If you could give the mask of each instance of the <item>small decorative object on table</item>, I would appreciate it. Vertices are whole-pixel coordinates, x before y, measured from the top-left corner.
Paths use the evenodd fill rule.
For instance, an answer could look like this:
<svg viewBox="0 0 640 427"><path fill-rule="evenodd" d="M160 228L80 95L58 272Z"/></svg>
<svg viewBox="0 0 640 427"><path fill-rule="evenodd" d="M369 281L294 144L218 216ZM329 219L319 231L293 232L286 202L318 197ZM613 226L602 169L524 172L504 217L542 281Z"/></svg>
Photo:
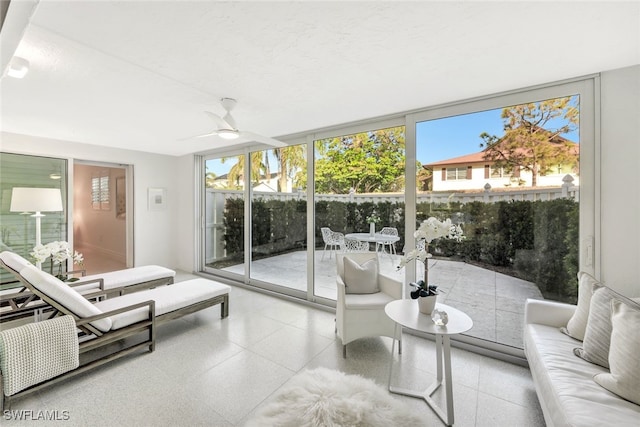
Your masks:
<svg viewBox="0 0 640 427"><path fill-rule="evenodd" d="M381 219L379 215L374 211L372 214L366 217L367 222L370 224L370 234L372 237L375 233L375 227L376 223L380 222Z"/></svg>
<svg viewBox="0 0 640 427"><path fill-rule="evenodd" d="M434 309L431 316L432 320L436 326L446 326L448 322L448 315L446 311L437 309Z"/></svg>
<svg viewBox="0 0 640 427"><path fill-rule="evenodd" d="M439 293L437 285L428 285L422 280L416 282L411 282L410 285L416 289L410 293L411 299L418 299L419 311L424 314L430 315L435 307L437 296Z"/></svg>
<svg viewBox="0 0 640 427"><path fill-rule="evenodd" d="M72 272L62 273L62 263L68 259L72 259L73 263L78 265L82 265L84 261L82 254L76 251L75 250L72 256L68 242L64 241L56 241L45 244L47 245L39 245L35 246L30 254L38 263L43 263L50 255L52 259L50 266L50 274L53 275L53 266L58 264L58 273L54 275L60 280L70 282L77 281L77 278L69 278L68 275Z"/></svg>

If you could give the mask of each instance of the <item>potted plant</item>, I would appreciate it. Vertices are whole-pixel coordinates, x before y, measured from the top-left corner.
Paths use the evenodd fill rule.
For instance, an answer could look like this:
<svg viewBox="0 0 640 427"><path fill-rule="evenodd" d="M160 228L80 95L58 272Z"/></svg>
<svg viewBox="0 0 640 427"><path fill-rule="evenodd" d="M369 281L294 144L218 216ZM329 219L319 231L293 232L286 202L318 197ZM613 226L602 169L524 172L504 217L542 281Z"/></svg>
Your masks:
<svg viewBox="0 0 640 427"><path fill-rule="evenodd" d="M420 312L426 314L431 314L435 306L438 294L443 291L438 289L438 285L429 285L424 282L424 280L420 280L417 282L412 282L408 284L416 289L410 292L411 299L418 299L419 309Z"/></svg>
<svg viewBox="0 0 640 427"><path fill-rule="evenodd" d="M380 216L378 215L376 211L373 211L372 214L366 217L366 221L370 224L370 234L372 237L375 233L375 227L376 223L380 222L381 220Z"/></svg>
<svg viewBox="0 0 640 427"><path fill-rule="evenodd" d="M424 264L424 279L416 283L410 283L416 290L411 293L411 297L418 300L420 311L425 314L431 314L434 307L436 298L439 292L436 285L428 285L428 260L432 255L428 252L429 244L434 240L440 238L452 239L458 241L462 241L465 237L463 231L460 225L453 224L450 219L441 221L434 217L430 217L424 220L414 234L418 247L405 254L401 260L398 269L402 269L409 261L418 260ZM429 300L422 301L424 298Z"/></svg>
<svg viewBox="0 0 640 427"><path fill-rule="evenodd" d="M54 276L63 281L73 282L79 280L76 278L70 278L69 276L72 272L63 273L62 269L63 263L70 259L77 265L82 265L84 261L82 254L76 251L74 251L72 255L68 242L64 241L56 241L43 245L35 246L30 254L36 262L44 263L48 257L52 258L50 266L50 274L53 275L53 266L58 265L58 272Z"/></svg>

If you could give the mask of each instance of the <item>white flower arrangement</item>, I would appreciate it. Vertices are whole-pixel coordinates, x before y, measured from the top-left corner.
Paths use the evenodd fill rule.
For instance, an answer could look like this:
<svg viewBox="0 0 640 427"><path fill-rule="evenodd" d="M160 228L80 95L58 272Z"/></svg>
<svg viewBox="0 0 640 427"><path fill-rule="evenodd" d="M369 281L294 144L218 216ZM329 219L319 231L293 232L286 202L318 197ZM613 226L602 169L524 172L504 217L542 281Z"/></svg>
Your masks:
<svg viewBox="0 0 640 427"><path fill-rule="evenodd" d="M430 217L425 219L413 235L418 243L418 248L412 250L403 256L397 269L403 268L406 264L416 259L424 263L430 256L428 249L428 245L434 240L440 238L445 238L460 241L465 238L463 231L460 225L453 224L450 219L441 221L434 217ZM422 240L425 245L419 245Z"/></svg>
<svg viewBox="0 0 640 427"><path fill-rule="evenodd" d="M44 263L48 257L52 257L52 265L59 265L57 278L61 276L62 263L68 259L72 259L74 264L82 265L84 261L83 255L75 250L72 256L68 242L64 241L56 241L45 244L47 245L39 245L35 246L30 254L37 263Z"/></svg>
<svg viewBox="0 0 640 427"><path fill-rule="evenodd" d="M381 220L380 216L374 211L372 214L366 217L366 221L369 223L379 223Z"/></svg>

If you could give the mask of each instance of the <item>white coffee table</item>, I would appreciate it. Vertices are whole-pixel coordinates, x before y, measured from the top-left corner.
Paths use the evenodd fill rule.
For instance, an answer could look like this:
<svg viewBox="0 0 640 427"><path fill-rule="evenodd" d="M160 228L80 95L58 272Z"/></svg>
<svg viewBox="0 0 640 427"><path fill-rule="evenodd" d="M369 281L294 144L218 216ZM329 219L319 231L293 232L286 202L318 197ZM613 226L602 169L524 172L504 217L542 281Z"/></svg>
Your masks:
<svg viewBox="0 0 640 427"><path fill-rule="evenodd" d="M419 312L417 300L408 299L391 301L385 307L385 312L396 324L396 336L399 327L403 326L417 331L434 334L436 343L437 371L437 381L423 392L418 392L411 390L391 386L393 362L393 356L395 348L395 339L392 348L388 387L390 392L423 399L434 411L446 425L451 426L454 422L450 344L450 336L468 331L473 327L473 321L468 315L461 311L445 304L437 303L436 309L447 311L448 317L448 323L444 326L438 326L434 324L430 316ZM443 384L443 364L444 366L444 378L446 409L446 415L430 396Z"/></svg>

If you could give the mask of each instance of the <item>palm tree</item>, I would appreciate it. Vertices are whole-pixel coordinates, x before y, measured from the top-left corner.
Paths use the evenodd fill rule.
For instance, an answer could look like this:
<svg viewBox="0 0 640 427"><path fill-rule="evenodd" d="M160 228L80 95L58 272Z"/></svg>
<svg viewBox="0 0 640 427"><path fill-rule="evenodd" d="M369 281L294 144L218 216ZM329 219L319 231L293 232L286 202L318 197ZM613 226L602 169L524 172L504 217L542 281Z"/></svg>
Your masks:
<svg viewBox="0 0 640 427"><path fill-rule="evenodd" d="M236 164L231 167L228 174L228 182L229 186L239 188L240 186L240 182L244 177L244 168L246 156L244 154L229 158L225 157L221 158L221 163L225 163L228 159L235 159L237 160ZM262 161L262 157L256 154L259 153L254 153L251 157L251 181L258 183L259 181L261 172L265 171L266 167Z"/></svg>
<svg viewBox="0 0 640 427"><path fill-rule="evenodd" d="M292 146L274 149L273 152L279 163L279 170L278 191L286 191L288 178L294 178L294 174L299 171L306 171L306 146L301 144Z"/></svg>

